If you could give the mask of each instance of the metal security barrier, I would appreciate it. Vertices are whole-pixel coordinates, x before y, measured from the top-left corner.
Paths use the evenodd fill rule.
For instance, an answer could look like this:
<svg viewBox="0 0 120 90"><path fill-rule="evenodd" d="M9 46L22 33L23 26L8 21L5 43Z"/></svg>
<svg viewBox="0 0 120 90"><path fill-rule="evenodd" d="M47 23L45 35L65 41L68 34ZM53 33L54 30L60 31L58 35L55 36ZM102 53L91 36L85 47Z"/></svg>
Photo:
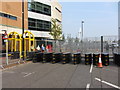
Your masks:
<svg viewBox="0 0 120 90"><path fill-rule="evenodd" d="M113 60L116 65L117 65L117 53L114 53L114 57Z"/></svg>
<svg viewBox="0 0 120 90"><path fill-rule="evenodd" d="M120 54L116 53L114 53L114 63L119 66L120 66Z"/></svg>
<svg viewBox="0 0 120 90"><path fill-rule="evenodd" d="M61 62L62 58L62 53L54 53L53 56L52 63L56 63Z"/></svg>
<svg viewBox="0 0 120 90"><path fill-rule="evenodd" d="M92 62L92 54L88 53L86 54L85 55L85 65L90 65Z"/></svg>
<svg viewBox="0 0 120 90"><path fill-rule="evenodd" d="M51 62L53 59L53 53L44 53L43 58L43 63L47 62Z"/></svg>
<svg viewBox="0 0 120 90"><path fill-rule="evenodd" d="M93 54L93 65L98 65L99 61L99 55L101 54L95 53L97 54Z"/></svg>
<svg viewBox="0 0 120 90"><path fill-rule="evenodd" d="M102 53L101 55L101 59L104 66L108 66L109 64L109 54L107 53Z"/></svg>
<svg viewBox="0 0 120 90"><path fill-rule="evenodd" d="M72 60L74 65L77 64L79 64L81 61L81 53L74 53L72 56Z"/></svg>
<svg viewBox="0 0 120 90"><path fill-rule="evenodd" d="M62 62L63 64L68 63L72 61L72 58L71 53L63 53L63 57Z"/></svg>
<svg viewBox="0 0 120 90"><path fill-rule="evenodd" d="M33 60L34 52L26 52L26 56L27 54L26 59L26 60L30 60L29 61Z"/></svg>
<svg viewBox="0 0 120 90"><path fill-rule="evenodd" d="M33 52L33 60L32 58L33 63L39 62L38 61L38 56L37 58L38 54L37 53L39 52Z"/></svg>
<svg viewBox="0 0 120 90"><path fill-rule="evenodd" d="M44 58L43 60L44 56L44 53L40 52L37 53L38 62L43 62Z"/></svg>

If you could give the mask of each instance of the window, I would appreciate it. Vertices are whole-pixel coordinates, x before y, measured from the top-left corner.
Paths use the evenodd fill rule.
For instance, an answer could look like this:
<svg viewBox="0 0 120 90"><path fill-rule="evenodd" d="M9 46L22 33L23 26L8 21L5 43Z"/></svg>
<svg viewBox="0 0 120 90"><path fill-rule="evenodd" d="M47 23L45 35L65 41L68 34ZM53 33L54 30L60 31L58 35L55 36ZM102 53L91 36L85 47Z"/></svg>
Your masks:
<svg viewBox="0 0 120 90"><path fill-rule="evenodd" d="M15 20L17 20L17 17L11 16L11 14L9 18Z"/></svg>
<svg viewBox="0 0 120 90"><path fill-rule="evenodd" d="M0 13L0 16L4 16L4 14L2 13Z"/></svg>
<svg viewBox="0 0 120 90"><path fill-rule="evenodd" d="M51 27L51 23L49 21L45 21L36 19L29 18L28 21L28 26L30 30L34 30L43 31L49 31Z"/></svg>
<svg viewBox="0 0 120 90"><path fill-rule="evenodd" d="M56 18L57 22L61 23L61 21L57 19Z"/></svg>
<svg viewBox="0 0 120 90"><path fill-rule="evenodd" d="M4 14L4 17L8 18L9 16L6 14Z"/></svg>
<svg viewBox="0 0 120 90"><path fill-rule="evenodd" d="M17 20L17 17L7 14L3 13L0 12L0 16L3 17L8 18L13 20Z"/></svg>
<svg viewBox="0 0 120 90"><path fill-rule="evenodd" d="M32 0L28 0L28 2L32 2Z"/></svg>
<svg viewBox="0 0 120 90"><path fill-rule="evenodd" d="M61 13L61 12L56 6L55 8L56 10Z"/></svg>
<svg viewBox="0 0 120 90"><path fill-rule="evenodd" d="M28 3L28 10L31 10L31 5L32 4Z"/></svg>
<svg viewBox="0 0 120 90"><path fill-rule="evenodd" d="M43 14L51 16L51 6L43 4L39 2L28 2L28 10L34 12Z"/></svg>

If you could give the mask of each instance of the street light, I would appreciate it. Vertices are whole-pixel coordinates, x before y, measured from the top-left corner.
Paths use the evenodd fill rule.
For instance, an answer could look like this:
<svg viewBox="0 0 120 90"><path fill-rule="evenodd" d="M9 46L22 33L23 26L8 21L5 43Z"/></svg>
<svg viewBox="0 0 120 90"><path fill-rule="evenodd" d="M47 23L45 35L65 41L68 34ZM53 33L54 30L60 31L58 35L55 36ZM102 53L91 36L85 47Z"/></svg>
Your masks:
<svg viewBox="0 0 120 90"><path fill-rule="evenodd" d="M118 3L118 53L120 53L120 0Z"/></svg>
<svg viewBox="0 0 120 90"><path fill-rule="evenodd" d="M22 0L22 49L23 61L24 59L24 0Z"/></svg>
<svg viewBox="0 0 120 90"><path fill-rule="evenodd" d="M4 41L6 44L6 63L8 66L8 37L7 30L1 30L4 31L4 36L1 38L5 40Z"/></svg>
<svg viewBox="0 0 120 90"><path fill-rule="evenodd" d="M83 42L83 33L84 25L84 21L83 19L81 23L81 27L82 39L81 39Z"/></svg>
<svg viewBox="0 0 120 90"><path fill-rule="evenodd" d="M81 35L82 33L81 38L82 50L81 54L82 52L83 54L83 34L84 24L84 20L82 20L81 23Z"/></svg>

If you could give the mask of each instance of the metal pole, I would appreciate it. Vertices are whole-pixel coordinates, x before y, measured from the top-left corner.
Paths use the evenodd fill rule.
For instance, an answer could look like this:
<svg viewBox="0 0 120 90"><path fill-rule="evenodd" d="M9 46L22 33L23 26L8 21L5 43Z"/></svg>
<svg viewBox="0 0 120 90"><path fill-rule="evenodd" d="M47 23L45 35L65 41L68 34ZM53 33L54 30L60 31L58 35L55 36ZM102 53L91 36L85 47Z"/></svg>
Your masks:
<svg viewBox="0 0 120 90"><path fill-rule="evenodd" d="M22 0L22 40L23 38L22 43L22 49L23 61L24 59L24 0Z"/></svg>
<svg viewBox="0 0 120 90"><path fill-rule="evenodd" d="M118 3L118 53L120 53L120 0Z"/></svg>
<svg viewBox="0 0 120 90"><path fill-rule="evenodd" d="M103 36L101 36L101 53L103 53Z"/></svg>
<svg viewBox="0 0 120 90"><path fill-rule="evenodd" d="M8 65L9 64L8 61L8 39L4 39L4 42L7 42L5 43L6 45L6 64ZM5 30L1 30L6 32L4 33L6 38L8 38L7 31Z"/></svg>
<svg viewBox="0 0 120 90"><path fill-rule="evenodd" d="M83 53L83 27L84 21L82 19L81 26L81 32L82 36L81 34L81 40L82 48L82 52L80 53Z"/></svg>
<svg viewBox="0 0 120 90"><path fill-rule="evenodd" d="M8 66L8 40L6 38L6 62Z"/></svg>

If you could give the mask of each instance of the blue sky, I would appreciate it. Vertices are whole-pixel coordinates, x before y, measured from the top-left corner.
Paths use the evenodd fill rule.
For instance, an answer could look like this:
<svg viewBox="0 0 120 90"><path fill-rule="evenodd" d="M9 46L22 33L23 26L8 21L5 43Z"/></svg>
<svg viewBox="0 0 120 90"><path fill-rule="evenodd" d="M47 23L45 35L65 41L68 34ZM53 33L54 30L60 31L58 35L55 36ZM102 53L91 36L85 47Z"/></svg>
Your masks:
<svg viewBox="0 0 120 90"><path fill-rule="evenodd" d="M62 16L63 20L62 22L63 28L63 32L65 35L70 34L72 35L70 36L76 37L78 34L78 32L80 28L81 24L81 20L83 19L85 23L84 24L84 37L98 37L102 35L118 35L118 3L116 2L60 2L60 3L62 6Z"/></svg>

